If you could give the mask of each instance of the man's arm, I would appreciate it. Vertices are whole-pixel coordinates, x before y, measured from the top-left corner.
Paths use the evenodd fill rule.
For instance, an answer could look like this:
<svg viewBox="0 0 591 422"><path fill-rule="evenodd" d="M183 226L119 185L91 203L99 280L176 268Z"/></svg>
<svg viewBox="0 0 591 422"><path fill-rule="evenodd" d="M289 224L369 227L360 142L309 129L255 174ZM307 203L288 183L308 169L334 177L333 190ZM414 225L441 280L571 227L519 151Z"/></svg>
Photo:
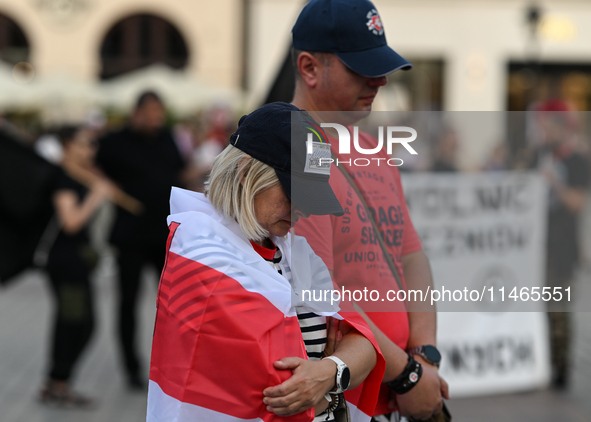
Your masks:
<svg viewBox="0 0 591 422"><path fill-rule="evenodd" d="M413 356L423 367L423 375L415 387L407 393L402 395L392 395L393 399L391 405L394 406L394 400L398 405L401 415L424 419L440 412L442 405L442 398L449 398L447 383L439 377L437 367L428 363L421 356ZM425 308L421 302L418 306L411 306L415 310L408 313L410 328L410 334L408 347L418 346L427 344L436 345L436 317L435 308ZM360 313L368 323L374 334L386 361L386 369L383 381L388 382L393 380L403 372L408 360L408 354L388 338L364 312L359 309ZM424 252L420 250L403 256L402 261L407 289L421 290L426 292L428 287L432 287L432 276L428 260Z"/></svg>
<svg viewBox="0 0 591 422"><path fill-rule="evenodd" d="M410 327L409 348L428 344L436 345L436 307L428 301L408 302L408 314ZM403 256L402 261L407 290L421 290L426 296L428 289L433 289L432 275L428 259L423 250L420 250Z"/></svg>
<svg viewBox="0 0 591 422"><path fill-rule="evenodd" d="M447 385L444 380L439 377L436 367L428 364L419 356L415 356L415 360L419 361L423 366L423 373L416 386L404 395L399 395L391 394L392 399L390 405L393 409L397 403L399 411L402 416L409 416L418 419L427 419L432 415L440 412L442 407L442 398L448 398ZM388 338L363 311L359 310L359 312L367 322L376 338L381 351L386 361L386 369L383 382L388 382L393 380L402 373L408 361L408 354Z"/></svg>

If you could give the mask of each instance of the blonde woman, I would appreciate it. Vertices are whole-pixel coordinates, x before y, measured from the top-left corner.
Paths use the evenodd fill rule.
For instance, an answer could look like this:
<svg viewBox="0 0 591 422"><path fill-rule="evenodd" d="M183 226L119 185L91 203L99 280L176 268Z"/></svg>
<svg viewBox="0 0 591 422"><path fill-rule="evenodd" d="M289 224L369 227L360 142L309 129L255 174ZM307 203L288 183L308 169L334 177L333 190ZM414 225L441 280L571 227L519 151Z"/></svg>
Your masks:
<svg viewBox="0 0 591 422"><path fill-rule="evenodd" d="M330 292L333 287L328 271L303 238L291 235L290 230L298 219L314 214L342 215L343 211L328 182L330 166L319 167L308 161L326 149L315 144L316 154L308 155L306 147L307 132L314 123L309 115L288 104L274 103L262 107L241 119L228 147L216 158L203 195L174 188L171 198L170 232L166 262L161 281L153 346L148 403L148 421L231 420L333 420L346 407L343 392L366 382L348 403L353 420L368 420L376 401L384 364L369 330L361 320L349 315L344 319L335 303L312 300L311 292Z"/></svg>

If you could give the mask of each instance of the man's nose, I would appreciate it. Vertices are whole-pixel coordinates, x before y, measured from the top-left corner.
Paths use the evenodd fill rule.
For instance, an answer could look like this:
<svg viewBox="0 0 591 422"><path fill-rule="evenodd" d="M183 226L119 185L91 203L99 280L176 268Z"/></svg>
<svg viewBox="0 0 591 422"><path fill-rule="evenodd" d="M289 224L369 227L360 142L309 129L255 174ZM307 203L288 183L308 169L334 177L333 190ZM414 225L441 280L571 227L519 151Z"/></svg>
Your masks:
<svg viewBox="0 0 591 422"><path fill-rule="evenodd" d="M386 76L382 76L380 77L368 78L368 85L373 86L381 87L386 85L388 82L388 80Z"/></svg>

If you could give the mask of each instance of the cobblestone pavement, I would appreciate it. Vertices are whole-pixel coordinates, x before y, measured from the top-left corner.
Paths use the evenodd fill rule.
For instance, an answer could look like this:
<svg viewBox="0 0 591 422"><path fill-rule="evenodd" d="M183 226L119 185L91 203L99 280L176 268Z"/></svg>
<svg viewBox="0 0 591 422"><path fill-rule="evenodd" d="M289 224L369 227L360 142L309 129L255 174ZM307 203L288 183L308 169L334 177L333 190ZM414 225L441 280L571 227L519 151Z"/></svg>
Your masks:
<svg viewBox="0 0 591 422"><path fill-rule="evenodd" d="M99 277L95 281L99 323L88 351L82 361L75 380L75 388L97 398L99 404L95 410L83 411L51 409L41 405L34 400L44 373L50 311L49 293L45 276L37 271L29 272L0 292L0 388L0 422L136 422L145 421L146 397L145 393L132 393L127 390L120 372L114 333L114 311L113 280L110 261L106 260ZM551 422L560 421L591 422L591 313L577 312L575 317L576 325L574 367L574 378L569 390L557 393L551 389L511 395L449 400L449 407L456 422L521 421ZM155 273L146 273L140 312L142 352L147 376L147 369L155 308L156 278ZM591 304L591 281L588 273L582 276L584 282L579 299Z"/></svg>

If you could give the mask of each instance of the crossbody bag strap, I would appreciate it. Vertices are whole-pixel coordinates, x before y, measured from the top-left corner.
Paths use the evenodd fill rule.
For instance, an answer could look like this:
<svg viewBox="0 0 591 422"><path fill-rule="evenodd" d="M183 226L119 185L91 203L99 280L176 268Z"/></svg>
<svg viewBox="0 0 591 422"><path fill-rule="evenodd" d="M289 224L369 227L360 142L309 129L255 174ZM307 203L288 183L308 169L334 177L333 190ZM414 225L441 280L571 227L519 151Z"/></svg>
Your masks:
<svg viewBox="0 0 591 422"><path fill-rule="evenodd" d="M377 238L383 253L385 259L388 264L400 290L404 290L399 273L385 244L374 218L373 214L371 213L363 196L358 188L355 184L350 174L342 166L336 166L341 172L355 191L364 207L369 220L372 224L376 239ZM336 162L336 157L331 152L333 161Z"/></svg>

